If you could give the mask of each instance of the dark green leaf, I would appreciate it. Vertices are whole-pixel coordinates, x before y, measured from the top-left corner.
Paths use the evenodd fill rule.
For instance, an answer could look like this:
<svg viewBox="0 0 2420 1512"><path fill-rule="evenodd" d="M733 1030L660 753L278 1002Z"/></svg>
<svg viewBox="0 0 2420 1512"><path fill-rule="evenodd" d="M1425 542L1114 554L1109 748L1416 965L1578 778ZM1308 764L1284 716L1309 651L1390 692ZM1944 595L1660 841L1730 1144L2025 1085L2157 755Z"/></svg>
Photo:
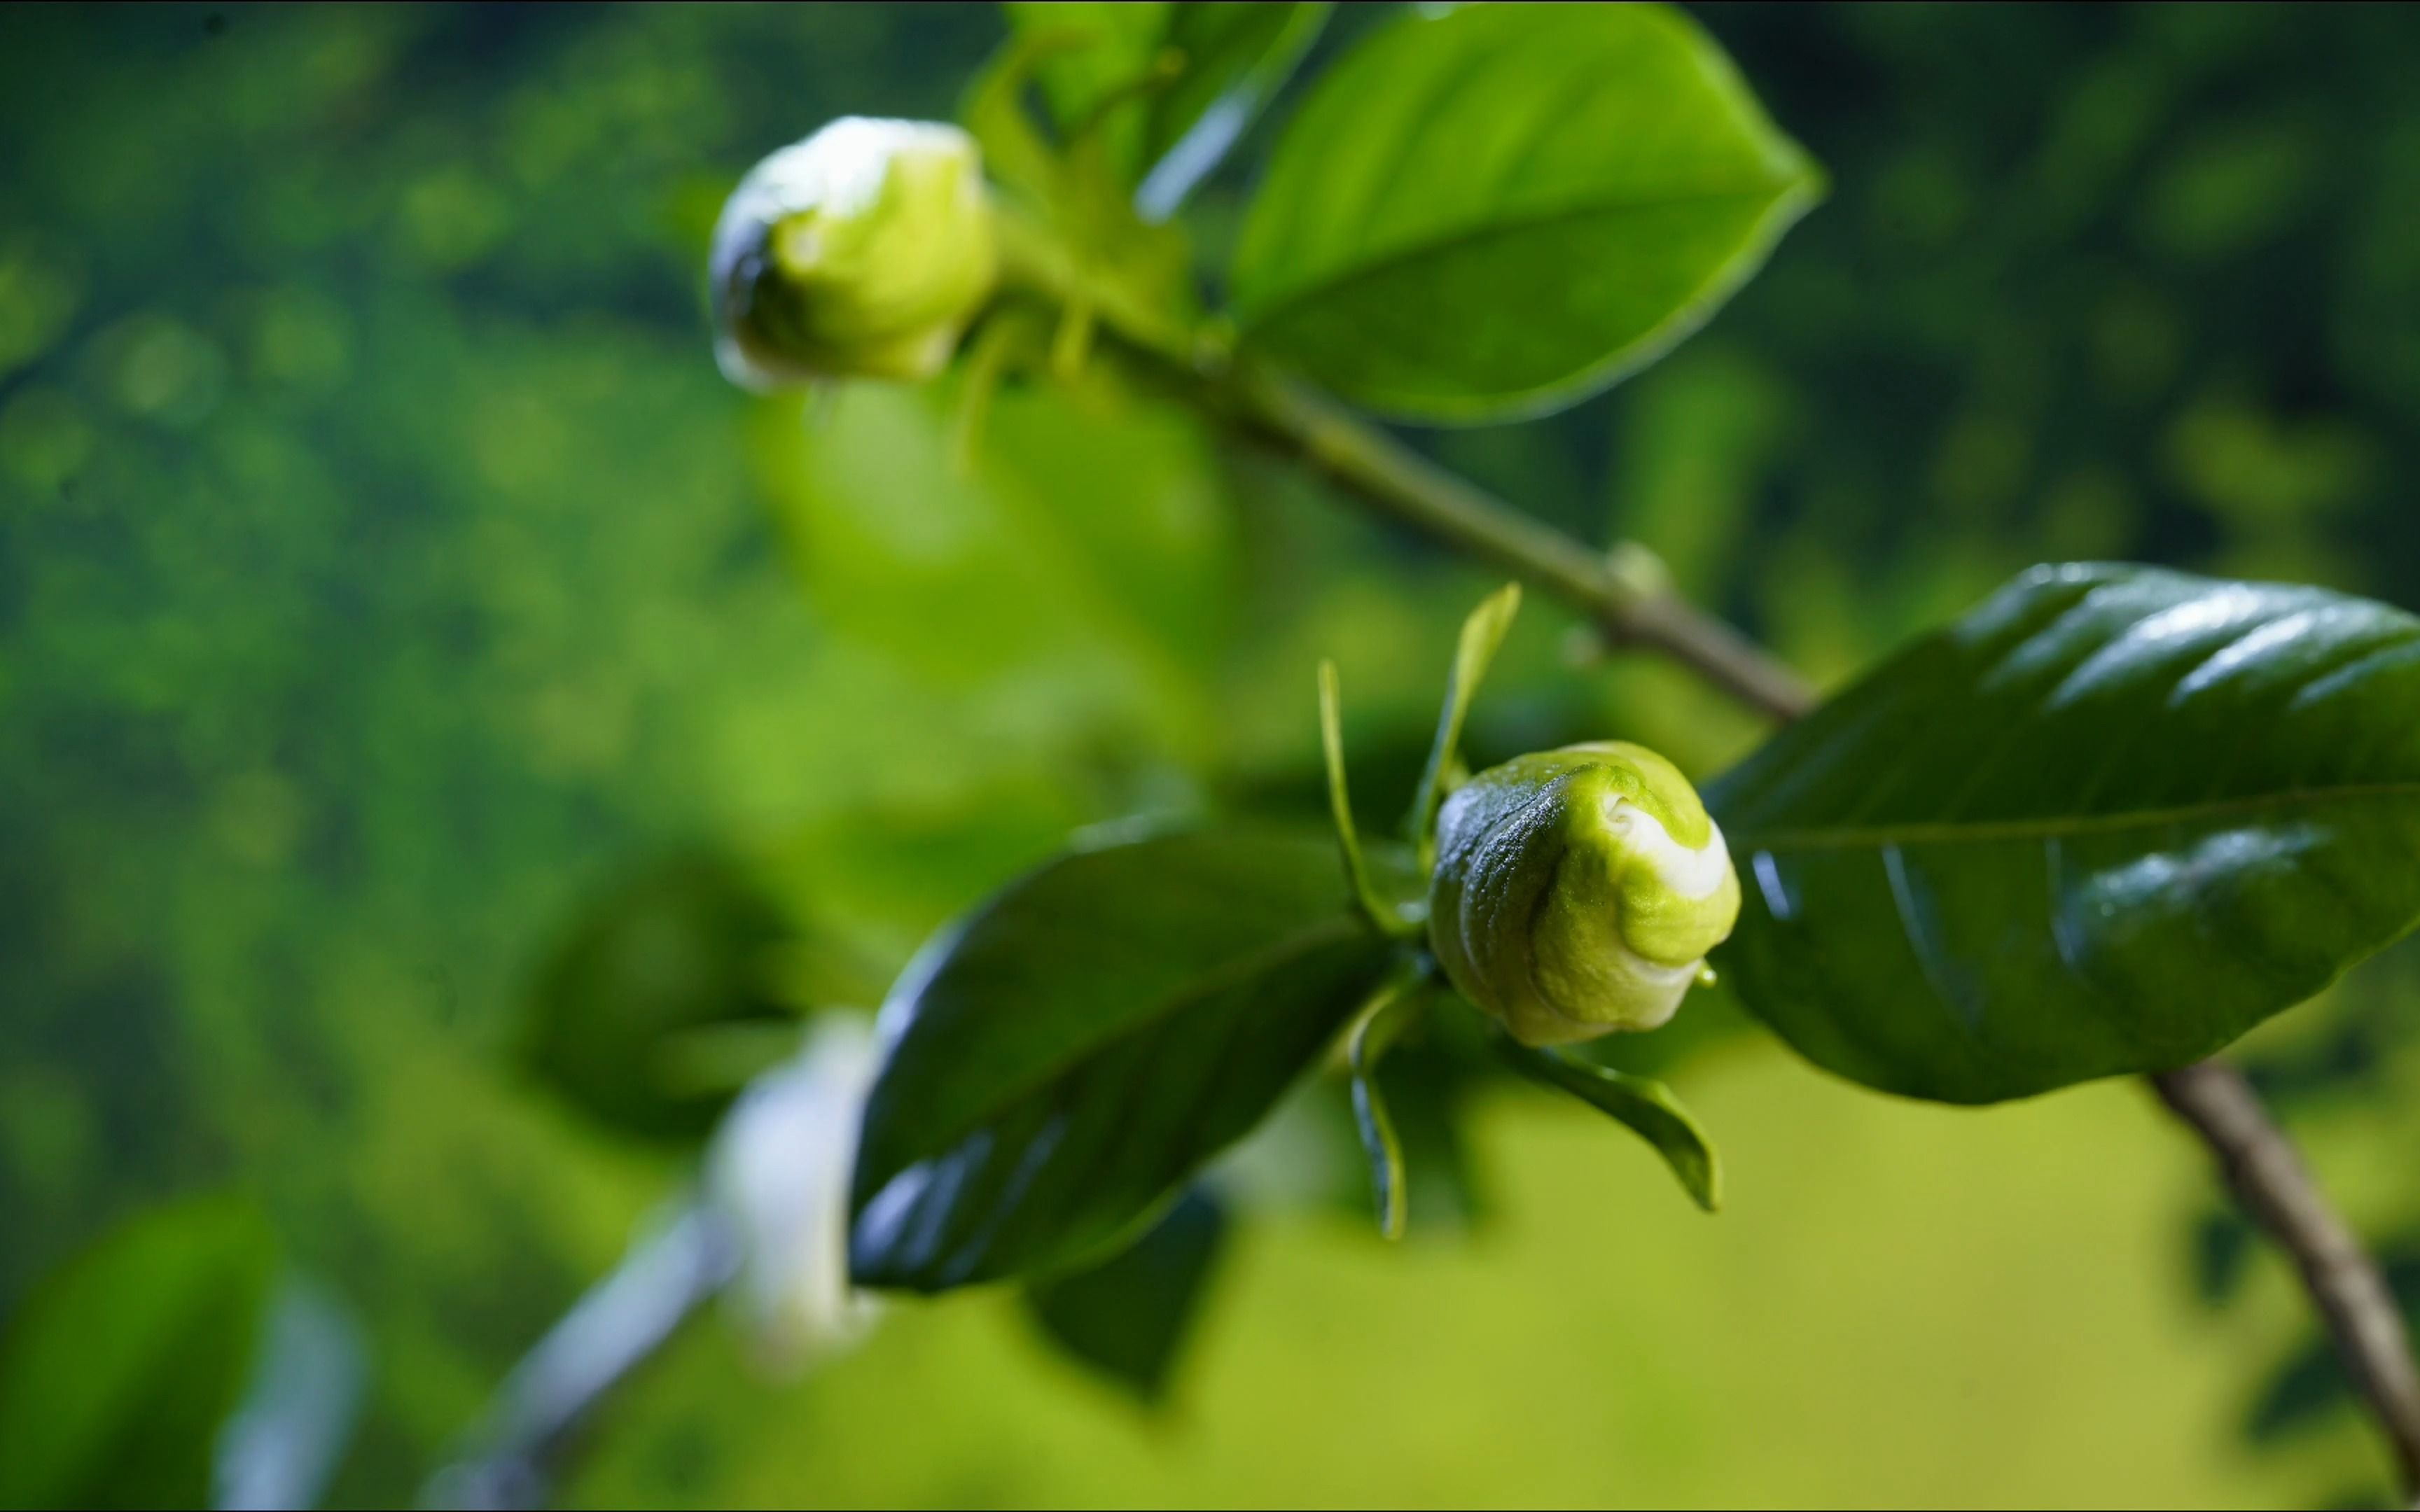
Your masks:
<svg viewBox="0 0 2420 1512"><path fill-rule="evenodd" d="M1348 904L1332 844L1317 836L1232 829L1137 840L1065 856L1020 880L925 951L895 988L883 1018L893 1045L868 1104L852 1192L851 1271L861 1285L930 1290L1078 1266L1117 1243L1216 1152L1251 1128L1336 1036L1385 971L1391 949Z"/></svg>
<svg viewBox="0 0 2420 1512"><path fill-rule="evenodd" d="M2257 1236L2250 1223L2232 1206L2214 1208L2197 1217L2192 1228L2191 1249L2195 1293L2204 1304L2215 1308L2224 1306L2237 1295L2248 1272Z"/></svg>
<svg viewBox="0 0 2420 1512"><path fill-rule="evenodd" d="M798 1014L776 991L776 975L792 933L772 904L734 866L717 856L679 856L624 883L590 908L556 951L528 1007L519 1057L530 1073L585 1113L616 1129L654 1139L702 1138L751 1074L795 1050Z"/></svg>
<svg viewBox="0 0 2420 1512"><path fill-rule="evenodd" d="M1324 4L1149 3L1022 3L1013 0L1003 8L1018 37L1057 40L1035 69L1054 116L1065 131L1092 126L1107 137L1105 157L1128 186L1140 182L1139 202L1146 216L1165 217L1218 161L1291 72L1315 39L1332 7Z"/></svg>
<svg viewBox="0 0 2420 1512"><path fill-rule="evenodd" d="M1473 6L1438 17L1407 16L1370 38L1327 74L1289 128L1249 213L1233 270L1233 294L1248 344L1359 402L1408 419L1467 422L1544 410L1580 398L1644 364L1706 320L1821 192L1813 166L1771 123L1718 48L1683 16L1657 6Z"/></svg>
<svg viewBox="0 0 2420 1512"><path fill-rule="evenodd" d="M2167 1070L2211 1054L2265 1018L2307 997L2420 918L2420 620L2383 606L2311 588L2232 582L2097 563L2029 571L1958 625L1921 641L1774 740L1709 793L1744 877L1743 918L1724 956L1747 1004L1805 1055L1833 1071L1886 1090L1961 1103L2025 1096L2103 1075Z"/></svg>
<svg viewBox="0 0 2420 1512"><path fill-rule="evenodd" d="M1721 1203L1721 1169L1717 1151L1697 1120L1663 1083L1575 1059L1554 1051L1523 1046L1507 1037L1499 1037L1501 1050L1516 1069L1536 1080L1579 1098L1630 1128L1656 1149L1699 1206L1709 1212L1718 1211Z"/></svg>
<svg viewBox="0 0 2420 1512"><path fill-rule="evenodd" d="M2309 1430L2352 1399L2352 1391L2335 1353L2325 1339L2309 1341L2273 1370L2244 1417L2244 1435L2256 1443L2274 1443Z"/></svg>
<svg viewBox="0 0 2420 1512"><path fill-rule="evenodd" d="M250 1208L224 1200L200 1200L156 1209L138 1215L39 1283L23 1299L0 1346L0 1506L141 1507L206 1505L219 1431L242 1396L262 1334L261 1319L277 1258L272 1237Z"/></svg>
<svg viewBox="0 0 2420 1512"><path fill-rule="evenodd" d="M2273 1369L2244 1417L2244 1434L2255 1443L2273 1443L2309 1431L2355 1401L2354 1390L2330 1340L2314 1328L2312 1336L2298 1346ZM2408 1316L2420 1303L2420 1251L2390 1245L2381 1247L2381 1268L2391 1294Z"/></svg>
<svg viewBox="0 0 2420 1512"><path fill-rule="evenodd" d="M1138 1242L1095 1267L1035 1284L1026 1294L1033 1315L1047 1335L1075 1358L1150 1405L1163 1401L1224 1244L1229 1221L1222 1205L1199 1185L1189 1191Z"/></svg>

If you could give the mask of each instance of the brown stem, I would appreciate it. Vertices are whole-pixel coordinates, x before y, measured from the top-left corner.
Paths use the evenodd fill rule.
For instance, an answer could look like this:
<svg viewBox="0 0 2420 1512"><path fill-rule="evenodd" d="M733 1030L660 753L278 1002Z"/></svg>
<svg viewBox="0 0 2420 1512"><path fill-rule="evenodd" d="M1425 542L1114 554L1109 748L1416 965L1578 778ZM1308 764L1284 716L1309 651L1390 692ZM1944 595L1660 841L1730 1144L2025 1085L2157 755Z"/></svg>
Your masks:
<svg viewBox="0 0 2420 1512"><path fill-rule="evenodd" d="M1652 648L1693 669L1747 706L1783 722L1810 712L1815 695L1794 671L1729 626L1660 587L1643 586L1615 571L1611 558L1526 515L1417 454L1327 399L1288 381L1185 351L1163 339L1136 343L1171 367L1192 398L1243 432L1322 473L1373 513L1419 529L1586 611L1615 640ZM2334 1210L2242 1073L2215 1060L2149 1078L2167 1105L2210 1147L2246 1213L2294 1260L2345 1365L2396 1454L2406 1499L2420 1498L2420 1386L2403 1320L2375 1263Z"/></svg>
<svg viewBox="0 0 2420 1512"><path fill-rule="evenodd" d="M2378 1266L2322 1195L2291 1144L2241 1072L2217 1061L2206 1061L2150 1078L2164 1103L2208 1143L2231 1191L2249 1214L2292 1257L2333 1339L2336 1351L2392 1445L2405 1499L2420 1498L2420 1381L2403 1319Z"/></svg>
<svg viewBox="0 0 2420 1512"><path fill-rule="evenodd" d="M1812 709L1815 696L1795 672L1724 624L1667 590L1640 586L1613 570L1612 558L1515 509L1404 446L1321 395L1275 377L1238 371L1217 389L1231 418L1259 439L1307 464L1381 514L1410 525L1558 596L1589 615L1616 641L1650 647L1688 666L1750 707L1777 719L1796 718Z"/></svg>

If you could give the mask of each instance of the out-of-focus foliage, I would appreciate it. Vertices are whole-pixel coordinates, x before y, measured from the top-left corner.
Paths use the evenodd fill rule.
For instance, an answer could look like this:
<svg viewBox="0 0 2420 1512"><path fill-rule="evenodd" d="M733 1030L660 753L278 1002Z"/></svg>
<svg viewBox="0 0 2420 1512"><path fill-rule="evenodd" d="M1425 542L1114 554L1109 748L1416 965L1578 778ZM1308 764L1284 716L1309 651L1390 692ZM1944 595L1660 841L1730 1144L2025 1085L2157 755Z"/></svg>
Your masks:
<svg viewBox="0 0 2420 1512"><path fill-rule="evenodd" d="M259 1215L239 1202L205 1197L142 1213L51 1275L23 1300L0 1340L0 1505L126 1507L201 1504L211 1489L215 1449L222 1425L235 1412L254 1365L277 1257L274 1243Z"/></svg>
<svg viewBox="0 0 2420 1512"><path fill-rule="evenodd" d="M579 919L530 995L518 1056L534 1075L592 1117L643 1136L683 1140L703 1136L748 1079L794 1049L796 1013L780 980L786 955L804 954L777 910L736 868L711 856L685 856L631 878Z"/></svg>
<svg viewBox="0 0 2420 1512"><path fill-rule="evenodd" d="M1220 160L1300 61L1327 20L1330 5L1285 3L1039 3L1011 0L1003 8L1012 29L1036 50L1036 71L1055 121L1072 139L1089 139L1116 183L1131 192L1145 219L1163 220Z"/></svg>
<svg viewBox="0 0 2420 1512"><path fill-rule="evenodd" d="M1058 1344L1147 1405L1160 1404L1170 1393L1185 1347L1195 1329L1227 1235L1229 1221L1225 1207L1205 1188L1190 1189L1133 1244L1098 1266L1029 1287L1027 1299L1036 1323Z"/></svg>
<svg viewBox="0 0 2420 1512"><path fill-rule="evenodd" d="M888 974L929 930L1097 819L1245 800L1316 818L1322 796L1307 667L1338 656L1366 826L1387 828L1420 769L1442 647L1484 579L1105 381L1069 399L1003 392L965 473L950 464L957 392L848 391L824 410L731 394L706 357L695 274L715 208L749 162L845 111L941 117L1004 25L989 8L17 8L0 20L0 1305L138 1203L240 1177L292 1252L361 1318L375 1375L338 1500L391 1503L409 1489L674 1179L659 1158L601 1139L509 1072L518 1009L590 899L701 835L744 851L799 927L831 931ZM1478 1108L1477 1153L1436 1140L1502 1222L1462 1249L1421 1209L1462 1189L1414 1169L1407 1263L1308 1215L1239 1233L1180 1443L1152 1443L1047 1372L1008 1304L903 1314L858 1358L778 1395L756 1390L736 1347L704 1334L625 1407L579 1494L600 1501L1005 1501L1277 1498L1869 1500L2028 1499L2268 1500L2380 1485L2376 1452L2345 1414L2276 1412L2240 1359L2297 1356L2304 1315L2278 1261L2255 1249L2223 1319L2171 1309L2207 1178L2122 1088L1976 1118L1851 1097L1745 1047L1697 1006L1621 1057L1672 1058L1734 1167L1720 1225L1686 1211L1650 1155L1607 1148L1595 1121L1437 1073L1438 1096ZM1652 546L1681 583L1831 685L2035 560L2124 557L2420 603L2420 521L2404 501L2420 421L2420 23L2396 8L1711 8L1697 13L1834 184L1778 260L1666 365L1549 424L1425 438L1441 457L1568 529ZM2326 1179L2370 1233L2409 1233L2420 1048L2406 950L2253 1047ZM1567 659L1569 620L1541 605L1513 631L1467 739L1474 765L1578 737L1637 738L1703 776L1752 744L1755 724L1668 668ZM1262 1193L1367 1198L1328 1086L1236 1163ZM1283 100L1187 212L1217 266ZM2292 1427L2276 1460L2246 1461L2228 1438L2252 1414ZM1308 68L1374 23L1344 7Z"/></svg>

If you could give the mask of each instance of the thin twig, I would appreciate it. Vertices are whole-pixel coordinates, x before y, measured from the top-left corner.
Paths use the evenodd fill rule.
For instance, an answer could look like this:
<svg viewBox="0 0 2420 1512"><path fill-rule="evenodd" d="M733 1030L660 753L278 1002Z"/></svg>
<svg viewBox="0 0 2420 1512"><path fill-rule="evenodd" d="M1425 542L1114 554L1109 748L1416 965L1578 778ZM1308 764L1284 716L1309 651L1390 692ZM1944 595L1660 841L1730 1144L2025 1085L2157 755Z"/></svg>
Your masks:
<svg viewBox="0 0 2420 1512"><path fill-rule="evenodd" d="M523 1360L503 1385L473 1454L440 1472L423 1493L424 1507L486 1511L542 1506L550 1500L570 1449L613 1391L662 1348L731 1275L737 1257L734 1237L707 1207L693 1203L631 1249L619 1267L584 1295Z"/></svg>
<svg viewBox="0 0 2420 1512"><path fill-rule="evenodd" d="M2352 1380L2391 1443L2406 1501L2420 1497L2420 1370L2415 1368L2404 1320L2377 1264L2321 1194L2289 1140L2270 1116L2248 1081L2233 1068L2212 1060L2150 1078L2160 1096L2175 1114L2197 1131L2211 1149L2227 1184L2245 1210L2290 1254Z"/></svg>
<svg viewBox="0 0 2420 1512"><path fill-rule="evenodd" d="M1614 571L1611 559L1425 459L1385 432L1297 384L1226 363L1220 354L1189 355L1162 338L1134 341L1171 371L1192 399L1245 434L1328 477L1373 514L1406 525L1512 574L1590 615L1612 640L1654 650L1686 665L1750 708L1786 723L1811 711L1815 694L1793 671L1728 625L1664 589L1639 586ZM2247 1213L2294 1261L2349 1372L2395 1452L2407 1499L2420 1498L2420 1385L2403 1320L2374 1261L2333 1208L2242 1074L2221 1062L2207 1061L2149 1078L2167 1105L2211 1148Z"/></svg>

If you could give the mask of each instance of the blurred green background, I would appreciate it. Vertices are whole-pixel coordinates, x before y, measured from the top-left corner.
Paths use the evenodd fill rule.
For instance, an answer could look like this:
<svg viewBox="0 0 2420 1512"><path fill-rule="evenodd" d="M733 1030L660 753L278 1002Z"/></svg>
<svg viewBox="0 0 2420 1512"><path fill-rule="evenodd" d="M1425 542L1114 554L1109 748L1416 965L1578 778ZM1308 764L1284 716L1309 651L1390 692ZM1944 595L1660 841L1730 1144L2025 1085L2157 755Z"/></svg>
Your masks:
<svg viewBox="0 0 2420 1512"><path fill-rule="evenodd" d="M721 196L757 156L843 112L941 116L1003 29L989 7L0 8L0 1309L111 1224L170 1196L235 1191L362 1333L369 1396L333 1499L365 1505L414 1495L512 1365L683 1180L684 1156L595 1129L513 1069L525 1006L590 904L687 846L728 850L877 987L929 931L1094 821L1315 801L1311 664L1335 654L1373 816L1408 788L1457 619L1490 580L1114 385L1003 394L972 470L952 467L953 387L757 401L716 376L700 311L702 247ZM578 1504L2367 1504L2384 1495L2383 1457L2329 1396L2289 1275L2223 1216L2198 1150L2124 1083L1980 1113L1881 1100L1800 1065L1713 1004L1668 1072L1725 1144L1730 1209L1701 1218L1643 1151L1575 1108L1491 1094L1471 1141L1487 1221L1386 1249L1362 1216L1313 1201L1250 1215L1167 1410L1149 1414L1048 1351L1009 1297L896 1306L863 1348L795 1381L766 1381L728 1330L696 1329L614 1406L567 1494ZM2420 15L2399 8L1706 7L1698 9L1835 192L1712 327L1639 378L1546 424L1417 436L1435 455L1589 539L1644 541L1696 593L1829 685L2036 560L2114 557L2321 583L2420 609L2420 518L2404 496L2420 424ZM2420 1013L2407 949L2246 1047L2329 1186L2420 1291ZM1759 727L1671 671L1593 655L1558 608L1533 600L1473 726L1479 755L1619 733L1710 774L1755 741ZM1224 248L1280 106L1187 215L1206 249ZM1311 66L1382 17L1342 14Z"/></svg>

